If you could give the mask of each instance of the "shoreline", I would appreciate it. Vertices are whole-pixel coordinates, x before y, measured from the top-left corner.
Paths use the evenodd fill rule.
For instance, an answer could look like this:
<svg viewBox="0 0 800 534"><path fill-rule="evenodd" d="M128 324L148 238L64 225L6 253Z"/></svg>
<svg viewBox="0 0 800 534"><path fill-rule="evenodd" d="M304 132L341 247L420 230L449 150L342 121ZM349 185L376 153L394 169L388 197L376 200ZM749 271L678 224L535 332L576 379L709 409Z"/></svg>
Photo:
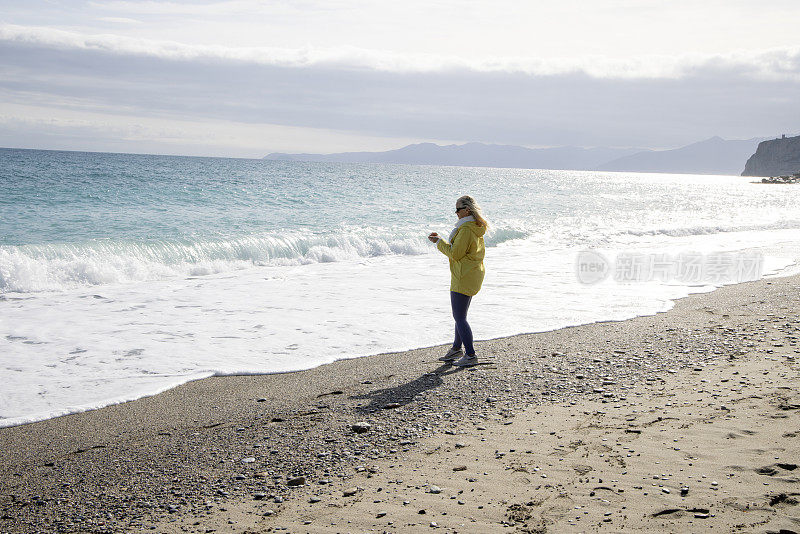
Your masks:
<svg viewBox="0 0 800 534"><path fill-rule="evenodd" d="M32 414L18 417L0 418L0 430L22 426L103 409L160 395L171 390L199 380L228 377L265 376L303 372L349 359L368 358L413 351L432 350L443 345L438 344L419 347L404 348L397 351L381 352L340 358L326 363L318 364L313 367L300 367L296 369L263 372L223 373L209 371L200 377L190 378L180 383L159 387L153 393L145 393L140 396L129 395L124 397L66 408L49 415ZM667 309L651 312L644 312L640 315L634 315L620 319L601 319L562 326L558 328L526 332L521 332L479 340L475 343L489 343L500 339L531 335L543 334L567 328L571 328L603 323L624 321L664 313L674 307L676 302L694 295L710 293L728 285L736 285L743 282L733 282L709 289L705 288L694 292L692 287L686 287L687 292L685 296L667 299L665 305ZM772 271L762 275L760 280L795 276L795 274L778 274ZM777 270L783 271L791 268L795 264L789 264Z"/></svg>
<svg viewBox="0 0 800 534"><path fill-rule="evenodd" d="M510 418L527 407L617 403L647 377L660 380L676 371L714 366L729 358L753 358L742 333L769 319L768 313L794 316L800 307L790 296L800 284L799 275L726 286L678 299L669 311L620 321L607 321L477 342L479 353L493 356L474 369L460 370L438 364L439 346L337 361L304 371L266 375L212 377L183 384L161 394L82 413L0 429L0 532L120 532L182 524L191 531L216 520L220 509L253 502L273 508L272 518L291 517L291 507L315 480L328 480L324 487L350 482L356 466L400 461L404 455L415 455L427 440L474 431L477 419L487 424ZM370 422L371 431L356 435L350 427L360 421ZM309 484L297 488L286 484L294 476L304 476ZM200 526L182 523L189 517Z"/></svg>

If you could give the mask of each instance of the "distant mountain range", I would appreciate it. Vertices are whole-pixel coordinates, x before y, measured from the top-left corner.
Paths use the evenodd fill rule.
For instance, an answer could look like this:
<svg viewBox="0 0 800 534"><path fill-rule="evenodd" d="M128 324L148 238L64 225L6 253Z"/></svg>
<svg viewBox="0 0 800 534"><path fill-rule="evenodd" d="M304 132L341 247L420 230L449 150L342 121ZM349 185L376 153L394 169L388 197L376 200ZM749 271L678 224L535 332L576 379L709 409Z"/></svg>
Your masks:
<svg viewBox="0 0 800 534"><path fill-rule="evenodd" d="M740 175L748 158L754 153L761 139L757 138L746 140L725 140L719 137L712 138L676 149L659 151L650 150L622 157L598 166L596 170L642 172L705 174Z"/></svg>
<svg viewBox="0 0 800 534"><path fill-rule="evenodd" d="M618 171L738 175L762 139L736 140L724 140L718 136L677 149L659 151L637 148L586 148L566 146L562 147L534 149L519 146L476 143L443 146L432 143L413 144L399 149L381 152L349 152L329 154L297 154L275 153L267 155L262 159L287 161L374 163L520 168Z"/></svg>
<svg viewBox="0 0 800 534"><path fill-rule="evenodd" d="M293 154L273 153L263 158L272 160L362 163L377 163L493 167L588 170L611 160L639 152L643 149L631 149L563 147L534 149L519 146L476 143L442 146L432 143L420 143L393 150L382 152L350 152L330 154Z"/></svg>

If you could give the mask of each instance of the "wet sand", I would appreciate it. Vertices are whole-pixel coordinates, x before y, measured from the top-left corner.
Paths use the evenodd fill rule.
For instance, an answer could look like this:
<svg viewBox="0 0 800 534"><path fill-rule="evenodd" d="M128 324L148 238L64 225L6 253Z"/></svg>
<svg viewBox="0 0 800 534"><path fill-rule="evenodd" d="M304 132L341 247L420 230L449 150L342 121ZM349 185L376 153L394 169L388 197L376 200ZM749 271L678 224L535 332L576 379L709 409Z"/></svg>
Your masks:
<svg viewBox="0 0 800 534"><path fill-rule="evenodd" d="M485 363L469 370L453 368L436 361L446 348L437 347L338 362L307 371L280 375L213 378L191 383L151 398L0 431L0 532L411 532L437 530L448 532L759 532L800 531L800 397L797 393L800 276L741 284L682 299L670 312L619 322L608 322L479 342L476 348ZM354 423L369 423L367 432L354 432Z"/></svg>

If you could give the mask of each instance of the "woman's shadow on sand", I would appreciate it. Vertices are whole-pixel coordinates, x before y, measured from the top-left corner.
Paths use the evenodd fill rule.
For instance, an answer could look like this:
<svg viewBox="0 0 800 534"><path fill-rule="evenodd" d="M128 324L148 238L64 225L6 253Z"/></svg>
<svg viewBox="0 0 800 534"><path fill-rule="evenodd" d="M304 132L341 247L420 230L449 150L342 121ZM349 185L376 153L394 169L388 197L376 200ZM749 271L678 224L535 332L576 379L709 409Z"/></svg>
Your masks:
<svg viewBox="0 0 800 534"><path fill-rule="evenodd" d="M364 394L351 396L350 399L359 400L369 400L368 404L356 407L356 411L363 413L372 413L384 409L399 408L413 401L417 395L425 391L433 389L439 386L443 383L442 377L464 370L464 367L456 367L446 363L441 365L432 372L427 372L413 380L394 387L375 390Z"/></svg>

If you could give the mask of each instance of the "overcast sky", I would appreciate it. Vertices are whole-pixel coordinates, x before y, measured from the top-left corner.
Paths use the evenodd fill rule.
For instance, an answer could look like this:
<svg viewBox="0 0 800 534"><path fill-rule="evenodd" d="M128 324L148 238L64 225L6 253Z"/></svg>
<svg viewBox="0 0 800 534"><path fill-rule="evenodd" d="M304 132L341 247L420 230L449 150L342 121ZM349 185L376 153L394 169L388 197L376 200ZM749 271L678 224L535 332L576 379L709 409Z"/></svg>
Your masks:
<svg viewBox="0 0 800 534"><path fill-rule="evenodd" d="M673 148L713 136L741 139L795 133L800 129L800 46L796 37L800 8L798 0L643 0L471 1L408 0L392 2L349 0L110 1L0 0L0 146L14 147L256 157L272 152L384 150L423 140L444 143L473 141L531 146L622 146Z"/></svg>

